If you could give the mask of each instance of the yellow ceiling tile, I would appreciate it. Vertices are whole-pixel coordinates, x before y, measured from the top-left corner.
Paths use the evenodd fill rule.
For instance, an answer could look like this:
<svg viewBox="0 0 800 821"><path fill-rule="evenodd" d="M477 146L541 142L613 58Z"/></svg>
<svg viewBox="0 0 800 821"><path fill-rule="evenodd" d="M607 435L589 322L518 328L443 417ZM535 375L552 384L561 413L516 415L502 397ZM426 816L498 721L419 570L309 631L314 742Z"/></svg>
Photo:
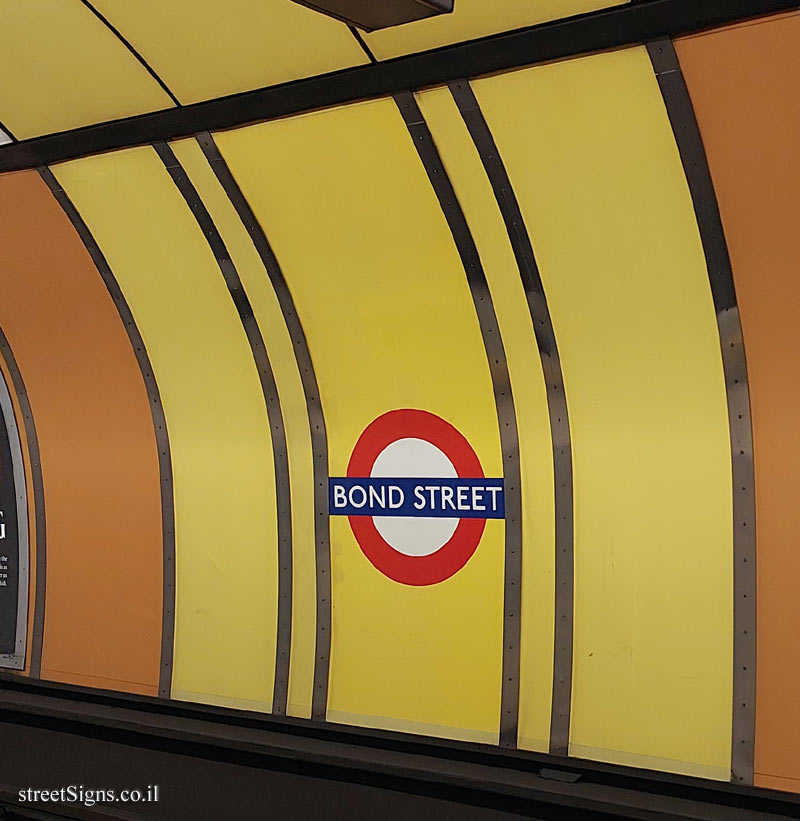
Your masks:
<svg viewBox="0 0 800 821"><path fill-rule="evenodd" d="M366 63L367 58L346 25L288 0L231 0L201 3L196 0L96 0L95 5L138 50L182 103L190 103L289 81Z"/></svg>
<svg viewBox="0 0 800 821"><path fill-rule="evenodd" d="M170 98L142 64L92 11L76 0L0 0L0 108L0 119L17 138L22 139L139 114L172 106Z"/></svg>

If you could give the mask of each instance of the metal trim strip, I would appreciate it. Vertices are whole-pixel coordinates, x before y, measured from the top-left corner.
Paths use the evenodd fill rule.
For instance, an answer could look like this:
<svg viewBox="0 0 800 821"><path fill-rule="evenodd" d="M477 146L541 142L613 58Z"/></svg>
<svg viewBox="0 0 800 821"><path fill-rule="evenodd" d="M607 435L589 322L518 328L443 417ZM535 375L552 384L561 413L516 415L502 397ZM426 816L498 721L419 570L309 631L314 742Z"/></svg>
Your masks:
<svg viewBox="0 0 800 821"><path fill-rule="evenodd" d="M79 0L122 44L145 69L172 101L176 107L180 107L181 103L159 75L125 36L88 0Z"/></svg>
<svg viewBox="0 0 800 821"><path fill-rule="evenodd" d="M18 588L14 653L0 656L0 667L15 669L24 669L27 633L29 584L29 539L27 493L24 464L18 426L9 389L4 375L0 373L0 407L9 442L12 464L12 472L16 497L16 503L18 566Z"/></svg>
<svg viewBox="0 0 800 821"><path fill-rule="evenodd" d="M162 641L159 674L159 698L170 698L174 640L175 598L175 526L173 480L168 429L157 383L147 351L129 306L106 259L86 224L67 194L48 167L40 167L38 172L72 224L106 287L123 324L141 372L150 406L158 452L162 516L163 572L162 629Z"/></svg>
<svg viewBox="0 0 800 821"><path fill-rule="evenodd" d="M369 59L370 63L374 64L378 62L372 51L367 44L363 36L356 26L352 25L348 25L348 28L352 35L356 40L364 53Z"/></svg>
<svg viewBox="0 0 800 821"><path fill-rule="evenodd" d="M264 265L292 341L305 397L314 463L314 540L316 564L317 604L316 622L317 626L314 656L314 683L310 717L324 722L328 707L328 681L330 669L331 635L331 576L330 527L328 519L328 442L317 378L303 327L286 280L268 239L212 137L207 131L197 135L197 140L208 162L236 211Z"/></svg>
<svg viewBox="0 0 800 821"><path fill-rule="evenodd" d="M550 754L567 756L568 752L571 707L574 601L574 531L572 451L569 418L559 353L546 296L531 242L512 184L491 132L468 80L461 80L448 85L479 154L503 218L525 291L546 383L553 450L556 540L554 665L550 739Z"/></svg>
<svg viewBox="0 0 800 821"><path fill-rule="evenodd" d="M726 389L731 443L732 471L734 580L733 601L734 624L733 651L732 778L736 783L753 784L755 733L756 637L756 554L754 458L746 356L731 264L715 191L695 113L672 41L667 38L648 43L647 48L672 127L692 199L706 262L718 327Z"/></svg>
<svg viewBox="0 0 800 821"><path fill-rule="evenodd" d="M331 607L331 569L328 509L328 457L325 421L316 376L304 331L290 291L278 261L263 230L210 133L205 132L195 135L206 158L246 229L262 261L275 293L291 338L306 400L313 456L315 524L314 522L317 597L315 659L311 719L326 720L329 677L332 612Z"/></svg>
<svg viewBox="0 0 800 821"><path fill-rule="evenodd" d="M292 532L288 458L285 430L275 379L261 332L231 256L203 201L170 147L165 143L157 143L153 147L187 204L213 253L245 331L258 373L270 427L275 473L278 540L278 599L276 657L272 709L275 714L284 715L287 707L291 635L292 571Z"/></svg>
<svg viewBox="0 0 800 821"><path fill-rule="evenodd" d="M46 590L46 525L43 482L38 440L33 414L26 388L15 358L3 331L0 327L0 352L11 376L12 382L22 413L30 462L36 529L36 571L33 622L31 639L30 676L34 678L40 678L43 640Z"/></svg>
<svg viewBox="0 0 800 821"><path fill-rule="evenodd" d="M522 540L521 480L519 446L515 407L504 348L491 296L475 242L426 122L412 93L407 91L395 95L395 101L430 181L450 230L464 268L478 319L492 380L504 466L506 512L501 709L499 742L502 747L517 747L519 701Z"/></svg>

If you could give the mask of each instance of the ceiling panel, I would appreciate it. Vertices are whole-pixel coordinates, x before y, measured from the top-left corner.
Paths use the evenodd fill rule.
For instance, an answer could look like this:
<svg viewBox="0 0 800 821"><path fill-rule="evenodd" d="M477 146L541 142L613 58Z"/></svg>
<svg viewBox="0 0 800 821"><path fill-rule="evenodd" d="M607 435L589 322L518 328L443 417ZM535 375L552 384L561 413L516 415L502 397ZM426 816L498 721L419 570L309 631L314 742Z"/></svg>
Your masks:
<svg viewBox="0 0 800 821"><path fill-rule="evenodd" d="M346 25L288 0L234 0L200 4L195 0L131 0L123 3L118 0L95 0L95 5L137 49L182 103L186 104L329 72L367 62L366 56Z"/></svg>
<svg viewBox="0 0 800 821"><path fill-rule="evenodd" d="M126 47L91 10L76 0L0 0L0 90L0 119L17 138L22 139L170 107L173 103L163 89Z"/></svg>

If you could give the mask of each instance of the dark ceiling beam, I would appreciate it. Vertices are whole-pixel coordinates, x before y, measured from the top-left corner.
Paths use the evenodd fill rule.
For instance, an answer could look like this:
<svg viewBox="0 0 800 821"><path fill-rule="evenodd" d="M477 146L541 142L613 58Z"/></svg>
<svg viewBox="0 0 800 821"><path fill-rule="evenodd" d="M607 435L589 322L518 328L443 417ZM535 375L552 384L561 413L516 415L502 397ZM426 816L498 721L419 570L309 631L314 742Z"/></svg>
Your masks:
<svg viewBox="0 0 800 821"><path fill-rule="evenodd" d="M453 12L454 0L377 0L312 0L293 0L298 3L321 13L368 31L395 26L438 15Z"/></svg>
<svg viewBox="0 0 800 821"><path fill-rule="evenodd" d="M35 138L0 147L0 172L36 167L99 152L187 136L205 130L213 131L394 93L591 52L644 43L660 37L680 35L749 18L798 9L797 0L646 0L639 2L396 59L181 107Z"/></svg>

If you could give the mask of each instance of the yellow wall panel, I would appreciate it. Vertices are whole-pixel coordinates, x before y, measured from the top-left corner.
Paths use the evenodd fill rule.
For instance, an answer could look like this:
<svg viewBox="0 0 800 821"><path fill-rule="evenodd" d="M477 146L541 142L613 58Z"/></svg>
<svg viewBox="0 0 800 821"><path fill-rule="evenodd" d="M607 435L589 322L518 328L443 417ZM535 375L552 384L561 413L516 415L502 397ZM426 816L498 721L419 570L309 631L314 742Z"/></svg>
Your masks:
<svg viewBox="0 0 800 821"><path fill-rule="evenodd" d="M174 477L176 544L176 607L172 697L206 703L271 710L277 630L277 531L273 461L266 409L253 357L240 320L219 269L198 225L153 149L139 148L71 162L54 168L54 172L88 224L114 272L134 316L152 362L166 416Z"/></svg>
<svg viewBox="0 0 800 821"><path fill-rule="evenodd" d="M171 107L173 103L165 92L124 45L93 13L77 0L0 0L0 77L0 118L17 138L22 139Z"/></svg>
<svg viewBox="0 0 800 821"><path fill-rule="evenodd" d="M689 193L653 71L643 47L525 70L475 82L475 90L517 192L538 260L561 356L572 432L575 503L575 629L571 751L574 755L727 779L730 765L732 661L732 520L730 455L725 391L716 322L704 260Z"/></svg>
<svg viewBox="0 0 800 821"><path fill-rule="evenodd" d="M315 644L316 590L315 586L313 458L306 401L291 339L274 290L250 236L213 172L195 139L176 141L171 147L203 200L231 256L252 307L266 347L278 390L286 435L289 466L292 513L293 574L291 646L288 715L308 718L311 714Z"/></svg>
<svg viewBox="0 0 800 821"><path fill-rule="evenodd" d="M438 414L459 429L474 447L487 476L499 476L502 468L497 418L486 356L466 277L446 224L404 124L392 100L382 100L218 134L218 144L276 250L307 336L326 419L330 476L345 476L352 448L367 425L383 413L397 408L416 408ZM475 740L497 741L500 706L504 540L502 520L489 521L477 551L463 569L442 583L419 587L400 584L379 573L360 551L345 517L331 516L333 626L328 714L329 720Z"/></svg>
<svg viewBox="0 0 800 821"><path fill-rule="evenodd" d="M622 5L626 0L526 0L456 0L454 13L425 19L400 26L381 30L364 35L368 45L378 59L386 59L452 44L616 5Z"/></svg>
<svg viewBox="0 0 800 821"><path fill-rule="evenodd" d="M366 56L346 25L288 0L227 0L223 3L204 3L200 8L195 0L140 0L122 3L117 0L96 0L95 5L133 44L183 104L276 84L366 63Z"/></svg>
<svg viewBox="0 0 800 821"><path fill-rule="evenodd" d="M523 748L548 751L553 669L555 520L552 441L544 376L523 285L505 225L478 154L449 90L437 89L418 94L418 100L477 245L495 309L506 354L517 418L522 478L522 601L520 691L518 745Z"/></svg>

